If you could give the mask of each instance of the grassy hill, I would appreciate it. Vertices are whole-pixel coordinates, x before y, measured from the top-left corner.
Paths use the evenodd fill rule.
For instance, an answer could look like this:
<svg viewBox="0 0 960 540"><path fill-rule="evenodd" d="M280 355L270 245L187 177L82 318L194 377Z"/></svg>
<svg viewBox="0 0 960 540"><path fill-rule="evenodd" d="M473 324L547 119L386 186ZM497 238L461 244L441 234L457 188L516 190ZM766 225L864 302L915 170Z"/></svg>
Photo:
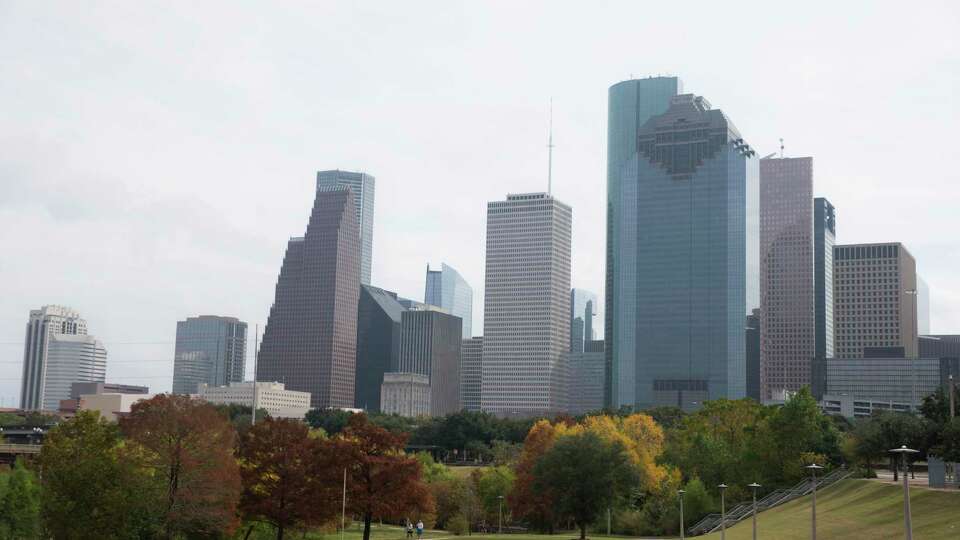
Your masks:
<svg viewBox="0 0 960 540"><path fill-rule="evenodd" d="M847 480L818 493L817 502L818 537L828 539L904 539L902 486L866 480ZM960 538L960 492L947 492L922 489L910 489L914 536L915 540ZM808 496L758 514L758 538L789 540L810 539L811 500ZM750 539L752 531L750 518L727 530L727 540ZM713 540L721 537L718 533L699 537Z"/></svg>

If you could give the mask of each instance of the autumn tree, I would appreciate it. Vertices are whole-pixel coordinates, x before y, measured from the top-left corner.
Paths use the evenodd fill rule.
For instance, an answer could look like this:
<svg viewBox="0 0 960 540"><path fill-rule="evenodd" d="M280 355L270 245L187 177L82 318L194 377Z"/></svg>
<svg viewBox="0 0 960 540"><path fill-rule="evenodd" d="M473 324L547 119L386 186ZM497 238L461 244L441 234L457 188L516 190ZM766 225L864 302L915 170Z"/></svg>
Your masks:
<svg viewBox="0 0 960 540"><path fill-rule="evenodd" d="M274 419L269 417L246 431L241 441L240 468L243 490L240 503L240 511L248 520L268 522L275 527L277 540L283 540L285 533L292 528L307 525L321 525L337 515L339 496L338 483L329 483L330 471L320 470L330 462L325 453L329 451L322 441L311 436L306 424L288 419Z"/></svg>
<svg viewBox="0 0 960 540"><path fill-rule="evenodd" d="M534 487L551 493L555 505L560 514L570 516L579 529L581 540L586 539L586 528L603 511L614 506L617 501L627 497L639 477L622 442L605 440L593 432L587 431L581 433L560 437L534 467Z"/></svg>
<svg viewBox="0 0 960 540"><path fill-rule="evenodd" d="M416 459L403 453L406 436L402 434L395 434L370 423L365 414L353 414L339 436L330 441L332 457L337 459L330 464L346 469L347 504L350 511L362 518L364 525L363 540L369 540L371 522L375 517L393 519L399 519L410 514L433 512L433 503L428 490L421 478L421 465Z"/></svg>
<svg viewBox="0 0 960 540"><path fill-rule="evenodd" d="M542 531L553 533L560 517L556 512L552 492L547 489L536 489L534 485L535 477L535 467L539 461L555 443L559 434L565 431L565 424L555 425L546 420L540 420L532 426L528 433L519 457L514 467L515 477L513 488L508 495L507 500L516 517L524 519Z"/></svg>
<svg viewBox="0 0 960 540"><path fill-rule="evenodd" d="M81 411L74 418L55 427L46 435L39 459L42 473L41 512L47 535L59 539L74 539L97 538L109 539L153 537L159 531L160 515L154 503L162 491L162 486L140 461L139 454L121 445L116 424L100 418L97 412Z"/></svg>
<svg viewBox="0 0 960 540"><path fill-rule="evenodd" d="M237 524L236 508L240 497L241 486L238 466L233 454L236 434L228 420L211 405L185 396L161 394L149 400L138 402L132 407L129 415L120 420L121 430L134 450L141 452L143 460L164 483L163 492L158 503L163 515L165 537L169 539L179 535L193 537L232 532Z"/></svg>

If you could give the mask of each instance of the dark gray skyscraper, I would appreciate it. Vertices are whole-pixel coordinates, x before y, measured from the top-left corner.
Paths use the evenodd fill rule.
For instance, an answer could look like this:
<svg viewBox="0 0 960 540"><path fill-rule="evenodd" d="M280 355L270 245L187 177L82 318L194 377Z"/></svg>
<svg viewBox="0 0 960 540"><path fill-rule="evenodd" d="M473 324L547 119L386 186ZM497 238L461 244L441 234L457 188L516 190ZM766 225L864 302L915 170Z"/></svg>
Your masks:
<svg viewBox="0 0 960 540"><path fill-rule="evenodd" d="M257 380L282 382L288 390L311 392L311 407L354 407L358 307L360 280L360 239L354 207L354 196L349 188L335 187L318 189L309 223L304 237L290 239L277 282L275 299L269 315L258 357Z"/></svg>
<svg viewBox="0 0 960 540"><path fill-rule="evenodd" d="M833 253L835 242L836 226L835 207L825 198L814 198L814 209L813 231L814 261L815 358L834 358L834 316Z"/></svg>
<svg viewBox="0 0 960 540"><path fill-rule="evenodd" d="M172 388L174 394L190 394L197 393L199 384L206 384L210 386L227 386L231 382L240 382L244 381L246 350L247 324L232 317L204 315L196 317L190 317L177 323L174 365L174 372Z"/></svg>
<svg viewBox="0 0 960 540"><path fill-rule="evenodd" d="M481 411L482 367L483 337L479 336L462 340L461 351L460 384L461 408L470 411Z"/></svg>
<svg viewBox="0 0 960 540"><path fill-rule="evenodd" d="M422 374L429 378L430 392L431 415L440 416L460 411L460 375L462 323L461 318L430 308L421 310L410 310L402 312L399 365L397 372Z"/></svg>
<svg viewBox="0 0 960 540"><path fill-rule="evenodd" d="M381 387L384 373L397 371L399 364L401 317L404 309L397 300L397 294L372 286L365 285L361 287L358 313L355 406L375 413L381 410Z"/></svg>
<svg viewBox="0 0 960 540"><path fill-rule="evenodd" d="M351 187L354 200L353 206L355 211L360 239L360 253L361 283L368 286L371 282L373 233L374 219L375 177L364 173L335 170L317 172L317 189L338 186Z"/></svg>
<svg viewBox="0 0 960 540"><path fill-rule="evenodd" d="M470 286L453 267L442 262L440 270L432 270L427 265L424 303L438 307L462 319L463 323L463 338L466 339L472 336L472 306L473 292Z"/></svg>
<svg viewBox="0 0 960 540"><path fill-rule="evenodd" d="M682 83L677 77L652 77L647 79L627 80L614 85L609 89L607 155L607 235L605 305L605 405L615 407L634 404L636 395L636 359L632 352L635 329L636 305L632 299L636 293L636 277L637 243L629 240L634 237L637 224L636 184L637 180L636 164L640 158L637 143L640 129L652 116L664 113L670 105L671 99L682 91ZM624 301L624 295L632 300Z"/></svg>
<svg viewBox="0 0 960 540"><path fill-rule="evenodd" d="M672 96L661 115L655 111L635 129L636 152L624 159L621 144L623 121L614 125L614 110L625 106L616 85L611 89L611 136L609 156L619 158L614 180L608 182L608 197L615 197L620 210L613 212L613 245L607 272L613 270L612 302L612 335L605 334L608 346L613 345L614 407L672 405L689 410L712 398L744 398L746 391L745 317L759 305L758 253L759 243L758 159L728 118L704 99L690 94ZM647 99L664 98L673 83ZM635 105L627 109L638 115ZM635 89L634 100L641 99Z"/></svg>

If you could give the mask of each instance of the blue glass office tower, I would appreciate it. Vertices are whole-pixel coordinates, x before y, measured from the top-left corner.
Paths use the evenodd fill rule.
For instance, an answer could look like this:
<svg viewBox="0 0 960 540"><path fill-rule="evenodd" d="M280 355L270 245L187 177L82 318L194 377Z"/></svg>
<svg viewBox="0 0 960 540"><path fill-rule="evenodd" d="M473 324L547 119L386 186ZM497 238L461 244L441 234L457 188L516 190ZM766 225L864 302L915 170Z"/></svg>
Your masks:
<svg viewBox="0 0 960 540"><path fill-rule="evenodd" d="M608 280L612 270L613 287L608 286L608 305L612 300L612 335L606 335L612 346L612 405L655 406L672 405L695 410L707 399L744 397L746 393L745 317L759 305L759 190L758 158L725 115L701 97L688 94L671 96L663 113L653 114L636 129L635 153L624 158L625 147L613 148L624 141L611 141L609 153L623 160L608 186L608 199L617 206L608 212L613 246L608 254ZM615 103L613 87L611 91L611 119Z"/></svg>
<svg viewBox="0 0 960 540"><path fill-rule="evenodd" d="M624 227L633 230L636 225L636 201L625 201L621 195L621 186L636 184L636 170L628 165L638 159L638 130L653 116L664 113L670 105L671 99L682 91L682 83L677 77L653 77L645 79L628 80L610 86L608 101L607 244L606 262L604 335L606 342L604 403L609 407L635 403L636 359L631 355L622 354L623 347L619 341L624 338L628 345L632 344L632 332L627 330L635 323L635 302L623 303L621 294L625 292L631 295L635 293L635 266L637 254L635 242L625 244L620 240Z"/></svg>
<svg viewBox="0 0 960 540"><path fill-rule="evenodd" d="M834 358L833 269L833 254L835 242L835 229L836 225L835 208L826 198L814 198L814 261L815 353L816 358Z"/></svg>
<svg viewBox="0 0 960 540"><path fill-rule="evenodd" d="M426 275L424 303L441 308L462 319L462 338L467 339L472 337L472 302L473 292L470 286L454 268L442 262L440 270L431 270L428 263Z"/></svg>

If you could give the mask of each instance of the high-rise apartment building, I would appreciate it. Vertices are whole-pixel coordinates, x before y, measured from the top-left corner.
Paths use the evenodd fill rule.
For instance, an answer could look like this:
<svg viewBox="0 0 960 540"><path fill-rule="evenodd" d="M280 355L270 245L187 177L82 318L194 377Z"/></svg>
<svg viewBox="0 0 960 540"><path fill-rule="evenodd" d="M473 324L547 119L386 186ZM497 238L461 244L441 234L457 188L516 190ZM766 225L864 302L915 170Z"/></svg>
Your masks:
<svg viewBox="0 0 960 540"><path fill-rule="evenodd" d="M274 302L271 308L258 356L256 380L284 383L286 389L311 393L311 407L353 407L360 280L360 239L354 207L354 195L349 187L317 190L312 213L304 236L290 239L277 282Z"/></svg>
<svg viewBox="0 0 960 540"><path fill-rule="evenodd" d="M102 343L87 333L87 322L75 311L64 306L48 305L38 310L31 310L26 328L20 408L27 410L58 410L61 400L68 400L71 396L71 385L76 382L104 382L105 378L107 353Z"/></svg>
<svg viewBox="0 0 960 540"><path fill-rule="evenodd" d="M814 237L814 294L815 326L814 333L816 358L828 358L834 356L834 314L833 253L836 236L836 218L834 206L825 198L814 198Z"/></svg>
<svg viewBox="0 0 960 540"><path fill-rule="evenodd" d="M462 338L466 339L472 337L472 309L473 291L470 286L453 267L442 262L440 270L432 270L427 265L424 303L441 308L451 314L460 318L463 322Z"/></svg>
<svg viewBox="0 0 960 540"><path fill-rule="evenodd" d="M810 157L794 158L767 158L760 160L760 265L761 333L761 401L782 399L787 394L810 384L810 365L815 353L814 259L813 248L813 161Z"/></svg>
<svg viewBox="0 0 960 540"><path fill-rule="evenodd" d="M638 207L636 197L638 178L637 163L645 159L640 156L637 142L640 130L651 117L664 113L670 106L672 99L682 92L682 83L677 77L652 77L625 81L610 86L608 101L607 173L607 227L604 338L607 344L605 351L605 405L612 407L635 404L636 398L637 359L634 353L637 309L636 261L639 255L636 234Z"/></svg>
<svg viewBox="0 0 960 540"><path fill-rule="evenodd" d="M204 315L196 317L190 317L177 323L172 391L177 394L196 394L199 384L205 384L212 386L225 386L232 382L244 381L246 350L247 324L233 317Z"/></svg>
<svg viewBox="0 0 960 540"><path fill-rule="evenodd" d="M583 352L585 342L595 340L596 336L593 325L593 319L596 314L597 296L592 292L582 289L573 288L570 292L571 302L570 325L570 352Z"/></svg>
<svg viewBox="0 0 960 540"><path fill-rule="evenodd" d="M361 283L368 286L371 282L375 189L375 177L365 173L336 170L329 170L317 172L317 190L335 187L350 187L354 200L353 208L356 216L357 226L360 238L360 254Z"/></svg>
<svg viewBox="0 0 960 540"><path fill-rule="evenodd" d="M612 265L617 276L613 288L613 335L606 334L607 346L613 346L614 406L630 405L638 407L673 405L690 411L708 399L745 397L746 389L745 317L759 305L758 166L756 155L726 116L701 97L687 94L672 97L665 112L651 116L636 131L637 154L621 164L617 182L608 183L621 208Z"/></svg>
<svg viewBox="0 0 960 540"><path fill-rule="evenodd" d="M900 242L873 244L839 245L834 247L834 279L835 357L840 358L863 358L866 348L902 347L906 357L911 358L917 356L917 288L915 259Z"/></svg>
<svg viewBox="0 0 960 540"><path fill-rule="evenodd" d="M460 385L460 400L462 409L469 411L481 411L482 367L483 336L462 339L461 348Z"/></svg>
<svg viewBox="0 0 960 540"><path fill-rule="evenodd" d="M357 346L355 407L374 412L380 411L381 386L384 373L396 371L399 367L401 324L401 317L405 308L398 303L396 293L368 285L362 285L360 293L357 329Z"/></svg>
<svg viewBox="0 0 960 540"><path fill-rule="evenodd" d="M505 200L488 203L486 237L484 333L482 364L482 409L499 415L530 416L566 410L570 316L570 275L572 212L570 207L546 193L509 194Z"/></svg>
<svg viewBox="0 0 960 540"><path fill-rule="evenodd" d="M399 363L396 372L421 374L428 378L430 389L430 409L433 416L442 416L460 411L460 377L462 322L460 318L444 312L429 308L421 310L410 310L402 312Z"/></svg>

